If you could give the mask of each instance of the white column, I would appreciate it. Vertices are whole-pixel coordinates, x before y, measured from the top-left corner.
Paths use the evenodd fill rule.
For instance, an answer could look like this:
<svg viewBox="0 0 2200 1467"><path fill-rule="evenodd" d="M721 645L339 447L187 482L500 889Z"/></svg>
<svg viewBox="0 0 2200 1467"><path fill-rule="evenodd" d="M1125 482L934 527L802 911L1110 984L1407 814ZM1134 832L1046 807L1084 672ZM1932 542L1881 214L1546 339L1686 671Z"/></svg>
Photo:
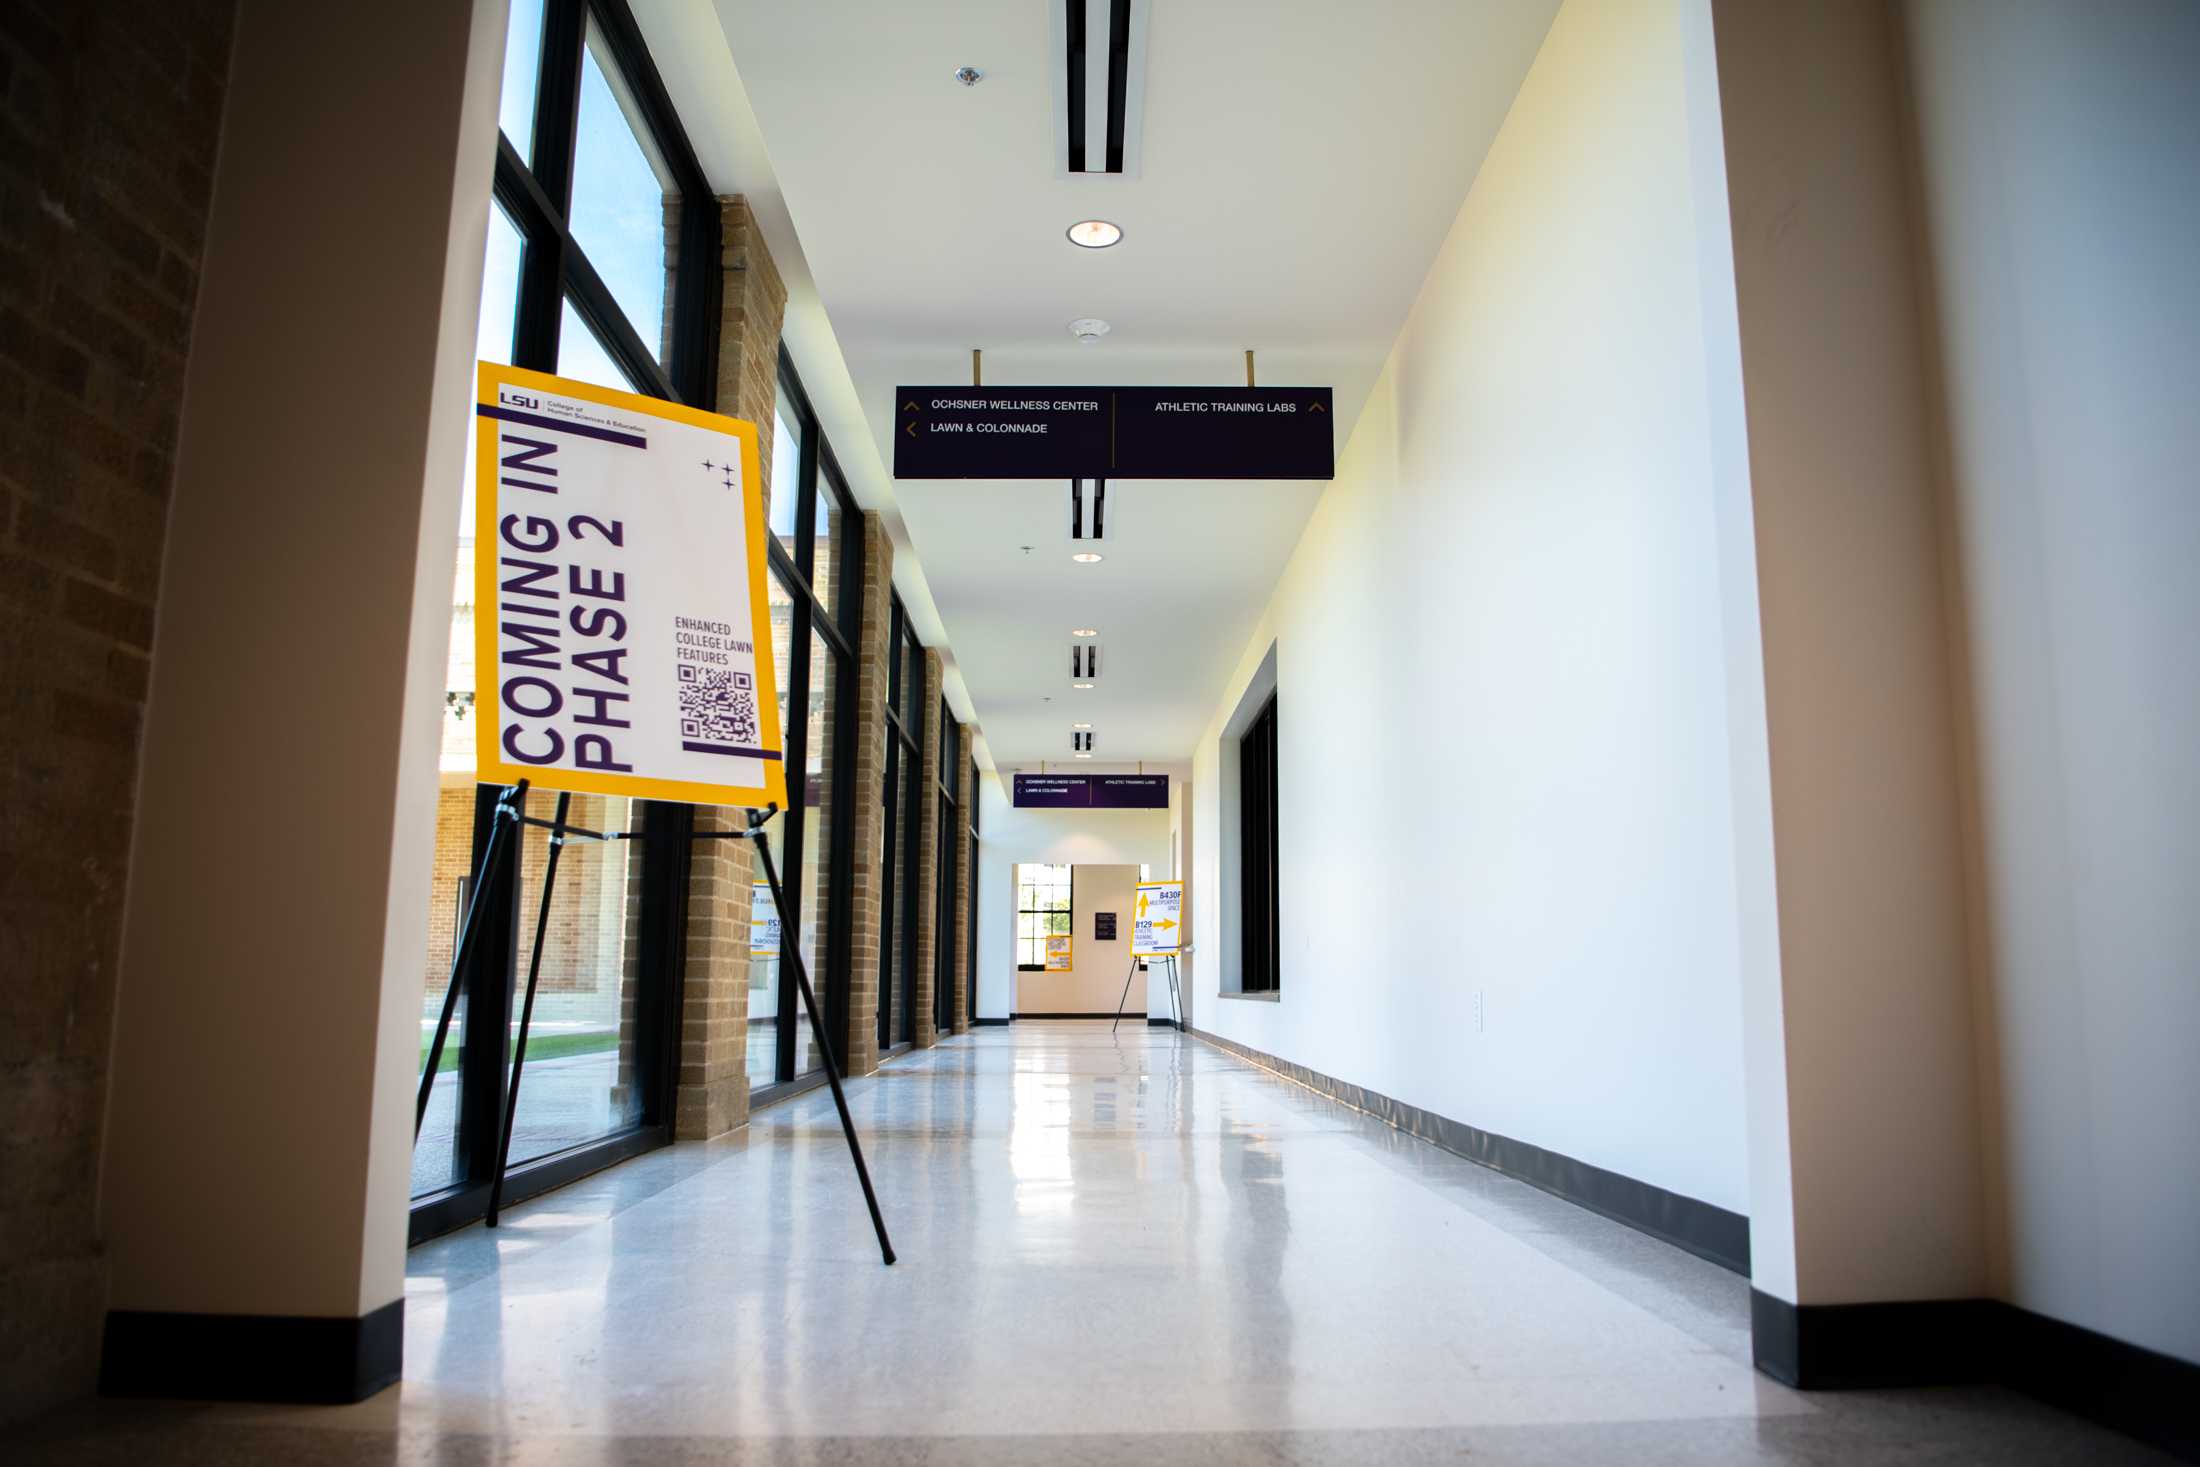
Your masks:
<svg viewBox="0 0 2200 1467"><path fill-rule="evenodd" d="M118 1358L149 1322L170 1352L187 1353L203 1316L226 1316L227 1340L255 1319L335 1321L310 1339L343 1340L343 1325L378 1316L384 1341L356 1363L361 1391L393 1376L403 1267L450 587L496 126L505 0L402 0L360 8L247 0L239 17L186 393L144 739L142 787L127 905L101 1214L113 1268L108 1370L146 1366ZM242 1358L233 1378L194 1386L255 1395Z"/></svg>
<svg viewBox="0 0 2200 1467"><path fill-rule="evenodd" d="M1752 1246L1759 1294L1790 1306L1970 1299L1986 1292L1978 1087L1965 935L1954 705L1935 494L1929 375L1923 351L1898 47L1886 8L1870 5L1710 0L1728 204L1753 543L1736 546L1727 573L1754 560L1774 893L1744 975L1752 1149Z"/></svg>

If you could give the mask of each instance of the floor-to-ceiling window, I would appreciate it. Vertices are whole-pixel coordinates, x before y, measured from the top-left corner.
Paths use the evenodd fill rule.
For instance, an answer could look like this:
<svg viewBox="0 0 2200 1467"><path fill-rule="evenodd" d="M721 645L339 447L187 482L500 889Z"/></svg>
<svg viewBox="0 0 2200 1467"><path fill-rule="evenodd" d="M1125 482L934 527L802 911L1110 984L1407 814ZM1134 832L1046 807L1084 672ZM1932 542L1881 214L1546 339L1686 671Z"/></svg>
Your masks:
<svg viewBox="0 0 2200 1467"><path fill-rule="evenodd" d="M716 258L718 210L623 0L514 0L509 19L477 355L705 408L714 405L715 272L667 273L667 257ZM688 864L686 807L576 795L568 819L589 830L630 832L636 839L565 847L548 916L526 1075L513 1118L507 1199L530 1195L669 1138L681 951L677 895ZM413 1161L414 1237L431 1236L483 1212L503 1123L517 1014L513 990L532 957L549 835L527 826L518 853L480 899L474 960L460 977L457 1017L435 1076ZM476 783L472 454L470 442L463 463L451 466L465 481L453 593L421 1065L443 1002L499 791ZM557 797L542 792L529 797L528 814L548 818Z"/></svg>
<svg viewBox="0 0 2200 1467"><path fill-rule="evenodd" d="M796 981L796 958L805 964L831 1036L844 1032L849 936L840 915L851 882L849 789L855 740L853 647L861 590L853 501L790 358L781 352L771 460L770 590L774 645L787 747L790 808L771 819L767 836L780 869L791 911L776 948L752 939L749 980L748 1074L757 1099L821 1080L822 1062ZM761 868L754 873L754 908L768 911L769 897Z"/></svg>
<svg viewBox="0 0 2200 1467"><path fill-rule="evenodd" d="M960 772L960 727L944 697L937 706L940 732L939 777L935 794L938 803L936 935L934 973L935 1026L940 1035L952 1033L955 984L958 978L955 945L959 905L957 894L959 858L963 847L963 824L958 811Z"/></svg>
<svg viewBox="0 0 2200 1467"><path fill-rule="evenodd" d="M962 802L966 817L967 861L967 899L963 913L966 958L963 977L967 995L965 1011L974 1026L977 1018L978 927L977 916L980 898L979 831L980 793L976 765L966 761L962 776L968 783L968 797Z"/></svg>
<svg viewBox="0 0 2200 1467"><path fill-rule="evenodd" d="M880 996L878 1038L882 1054L913 1042L915 1036L916 920L918 899L915 854L922 794L921 767L924 668L923 654L898 595L892 599L888 647L888 691L886 721L884 872L881 895Z"/></svg>

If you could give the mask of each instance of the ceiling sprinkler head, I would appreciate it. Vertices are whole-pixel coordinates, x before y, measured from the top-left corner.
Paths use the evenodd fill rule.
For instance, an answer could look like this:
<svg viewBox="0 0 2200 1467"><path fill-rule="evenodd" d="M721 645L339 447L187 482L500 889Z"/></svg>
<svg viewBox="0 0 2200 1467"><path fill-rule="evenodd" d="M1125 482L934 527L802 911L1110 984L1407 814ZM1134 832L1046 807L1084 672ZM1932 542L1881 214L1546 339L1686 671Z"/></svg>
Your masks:
<svg viewBox="0 0 2200 1467"><path fill-rule="evenodd" d="M955 79L966 87L973 87L983 79L985 73L980 69L973 66L965 65L956 69L953 74Z"/></svg>
<svg viewBox="0 0 2200 1467"><path fill-rule="evenodd" d="M1104 320L1093 318L1080 318L1071 322L1068 328L1081 344L1089 346L1095 344L1111 330L1110 324Z"/></svg>

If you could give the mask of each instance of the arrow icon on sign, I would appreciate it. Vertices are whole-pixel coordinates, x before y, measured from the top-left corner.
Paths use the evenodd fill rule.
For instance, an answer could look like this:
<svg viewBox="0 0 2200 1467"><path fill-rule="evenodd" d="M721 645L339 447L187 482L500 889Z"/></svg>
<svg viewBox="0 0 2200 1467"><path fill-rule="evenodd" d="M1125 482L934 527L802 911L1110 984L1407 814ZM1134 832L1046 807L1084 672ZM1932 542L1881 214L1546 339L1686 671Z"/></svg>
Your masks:
<svg viewBox="0 0 2200 1467"><path fill-rule="evenodd" d="M1138 898L1137 913L1138 917L1144 917L1148 909L1148 900L1143 894Z"/></svg>
<svg viewBox="0 0 2200 1467"><path fill-rule="evenodd" d="M915 437L917 424L912 420L907 426L907 434L913 438Z"/></svg>
<svg viewBox="0 0 2200 1467"><path fill-rule="evenodd" d="M1178 923L1172 920L1166 919L1156 919L1152 925L1157 929L1165 930L1177 928Z"/></svg>
<svg viewBox="0 0 2200 1467"><path fill-rule="evenodd" d="M1318 401L1310 405L1310 411L1317 413L1326 413L1326 408Z"/></svg>
<svg viewBox="0 0 2200 1467"><path fill-rule="evenodd" d="M917 405L913 401L905 403L904 412L914 412L918 411Z"/></svg>

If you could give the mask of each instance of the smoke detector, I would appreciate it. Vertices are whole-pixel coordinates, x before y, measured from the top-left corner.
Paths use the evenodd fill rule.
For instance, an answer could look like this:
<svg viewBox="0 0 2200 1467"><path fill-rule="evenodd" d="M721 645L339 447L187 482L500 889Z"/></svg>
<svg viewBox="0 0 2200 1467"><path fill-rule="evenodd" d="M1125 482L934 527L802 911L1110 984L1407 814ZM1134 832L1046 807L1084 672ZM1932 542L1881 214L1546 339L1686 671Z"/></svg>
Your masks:
<svg viewBox="0 0 2200 1467"><path fill-rule="evenodd" d="M1070 322L1067 327L1080 343L1088 346L1095 344L1111 330L1110 324L1104 320L1093 318L1080 318Z"/></svg>
<svg viewBox="0 0 2200 1467"><path fill-rule="evenodd" d="M984 73L979 67L965 65L958 68L953 74L955 79L966 87L973 87L984 78Z"/></svg>

